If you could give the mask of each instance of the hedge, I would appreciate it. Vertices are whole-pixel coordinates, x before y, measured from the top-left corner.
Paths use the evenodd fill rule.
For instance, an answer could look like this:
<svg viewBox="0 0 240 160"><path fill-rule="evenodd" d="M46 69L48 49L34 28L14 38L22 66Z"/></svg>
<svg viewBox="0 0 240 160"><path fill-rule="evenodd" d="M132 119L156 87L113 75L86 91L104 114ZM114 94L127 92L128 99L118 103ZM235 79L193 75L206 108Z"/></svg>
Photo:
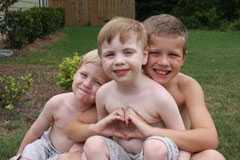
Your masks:
<svg viewBox="0 0 240 160"><path fill-rule="evenodd" d="M64 13L63 9L59 8L45 8L47 7L37 8L36 7L25 11L12 11L7 13L4 22L5 28L5 32L7 36L7 41L10 49L11 48L20 48L26 44L32 42L38 38L40 38L54 32L58 30L64 26Z"/></svg>

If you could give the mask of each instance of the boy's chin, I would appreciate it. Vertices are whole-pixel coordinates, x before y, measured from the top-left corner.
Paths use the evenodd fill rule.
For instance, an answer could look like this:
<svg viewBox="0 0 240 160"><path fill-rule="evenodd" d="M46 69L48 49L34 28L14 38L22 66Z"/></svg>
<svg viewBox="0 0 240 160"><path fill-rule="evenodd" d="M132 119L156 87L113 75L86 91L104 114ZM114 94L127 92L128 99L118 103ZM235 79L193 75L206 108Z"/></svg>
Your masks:
<svg viewBox="0 0 240 160"><path fill-rule="evenodd" d="M123 83L132 83L133 79L130 75L125 75L127 76L117 77L119 76L114 76L113 78L116 82Z"/></svg>
<svg viewBox="0 0 240 160"><path fill-rule="evenodd" d="M86 103L91 103L89 102L94 101L92 97L93 96L88 94L82 93L78 93L80 92L76 93L75 92L75 97L80 101Z"/></svg>
<svg viewBox="0 0 240 160"><path fill-rule="evenodd" d="M168 76L166 77L162 78L164 77L153 77L153 80L162 85L164 85L168 83L171 79L172 78Z"/></svg>

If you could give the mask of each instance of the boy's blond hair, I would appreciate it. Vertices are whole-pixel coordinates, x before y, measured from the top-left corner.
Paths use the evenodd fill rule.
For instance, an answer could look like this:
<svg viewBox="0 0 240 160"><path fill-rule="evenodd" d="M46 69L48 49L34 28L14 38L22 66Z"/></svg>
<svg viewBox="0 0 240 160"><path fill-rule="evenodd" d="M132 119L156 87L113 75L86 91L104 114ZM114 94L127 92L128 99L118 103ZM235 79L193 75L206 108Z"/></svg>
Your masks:
<svg viewBox="0 0 240 160"><path fill-rule="evenodd" d="M91 63L92 64L99 66L99 70L100 68L103 72L104 73L101 62L101 60L98 54L98 50L97 49L93 49L95 50L92 50L88 52L81 57L80 63L78 68L82 68L80 67L83 66L85 64ZM106 77L104 78L108 81L111 79L105 74L101 76Z"/></svg>
<svg viewBox="0 0 240 160"><path fill-rule="evenodd" d="M95 64L101 66L101 61L98 55L98 51L99 50L95 49L93 50L92 50L88 52L81 57L79 68L83 65L89 63Z"/></svg>
<svg viewBox="0 0 240 160"><path fill-rule="evenodd" d="M152 16L146 19L143 23L144 26L148 34L148 43L151 43L151 37L152 35L159 36L180 36L184 38L185 40L184 46L183 49L183 54L185 57L187 48L187 42L188 36L187 29L180 19L177 18L171 15L166 14L162 14L160 15Z"/></svg>
<svg viewBox="0 0 240 160"><path fill-rule="evenodd" d="M133 33L136 34L137 38L137 41L141 42L143 49L146 47L147 43L147 35L144 26L139 22L133 19L122 17L115 17L103 26L98 35L98 51L100 56L102 54L101 47L105 40L106 41L109 43L119 34L120 36L120 41L121 43L125 43L129 37L129 33Z"/></svg>

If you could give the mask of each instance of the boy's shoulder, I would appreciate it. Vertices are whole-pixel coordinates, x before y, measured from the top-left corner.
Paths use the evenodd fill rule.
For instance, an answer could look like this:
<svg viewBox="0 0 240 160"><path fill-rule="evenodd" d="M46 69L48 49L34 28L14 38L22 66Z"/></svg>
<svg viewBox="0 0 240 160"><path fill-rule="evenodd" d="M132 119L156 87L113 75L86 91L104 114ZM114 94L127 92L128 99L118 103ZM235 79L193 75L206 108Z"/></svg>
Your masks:
<svg viewBox="0 0 240 160"><path fill-rule="evenodd" d="M65 100L65 99L70 97L74 94L72 92L68 92L66 93L62 93L55 95L50 98L50 100L61 101Z"/></svg>
<svg viewBox="0 0 240 160"><path fill-rule="evenodd" d="M149 83L144 87L147 87L150 92L151 93L156 94L156 92L165 93L166 89L160 84L157 82L153 80L148 77L146 78L148 78L148 82L151 82Z"/></svg>
<svg viewBox="0 0 240 160"><path fill-rule="evenodd" d="M105 94L107 92L111 91L114 87L115 82L112 80L104 84L98 89L97 94Z"/></svg>
<svg viewBox="0 0 240 160"><path fill-rule="evenodd" d="M194 89L199 88L197 89L202 89L201 86L197 80L196 80L192 77L183 73L179 73L176 77L176 82L179 89L184 93L184 92L188 92Z"/></svg>
<svg viewBox="0 0 240 160"><path fill-rule="evenodd" d="M69 93L63 93L55 95L48 100L47 105L55 106L59 106L59 104L63 104L67 101L66 100L70 99L70 97L74 94L71 92L67 92Z"/></svg>
<svg viewBox="0 0 240 160"><path fill-rule="evenodd" d="M168 98L172 98L172 97L165 87L164 87L160 84L155 81L154 82L151 78L151 82L150 85L146 88L148 88L148 93L149 91L148 96L152 99L156 99L158 103L159 102L166 102L170 99Z"/></svg>

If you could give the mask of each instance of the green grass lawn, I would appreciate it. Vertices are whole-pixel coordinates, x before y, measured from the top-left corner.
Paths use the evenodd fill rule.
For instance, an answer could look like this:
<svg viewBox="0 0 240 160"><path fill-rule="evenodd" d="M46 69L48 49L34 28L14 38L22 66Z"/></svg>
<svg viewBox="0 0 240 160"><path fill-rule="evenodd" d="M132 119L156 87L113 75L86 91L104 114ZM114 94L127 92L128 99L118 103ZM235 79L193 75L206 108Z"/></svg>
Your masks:
<svg viewBox="0 0 240 160"><path fill-rule="evenodd" d="M240 146L240 113L240 61L240 32L229 32L207 31L190 31L189 40L189 51L186 62L184 66L183 72L190 75L199 81L205 92L207 104L216 124L219 134L220 142L219 149L225 156L229 160L237 160L240 156L239 150ZM91 49L96 48L96 35L100 28L88 27L84 27L80 28L64 28L65 37L57 42L46 46L43 50L31 53L24 56L13 58L4 59L0 60L0 63L21 64L46 64L56 66L61 62L63 57L70 56L76 51L78 51L82 54ZM0 135L0 159L4 160L16 150L18 144L26 128L20 123L12 122L15 128L21 128L8 135Z"/></svg>
<svg viewBox="0 0 240 160"><path fill-rule="evenodd" d="M0 59L0 63L8 63L29 64L42 64L55 65L60 63L64 57L73 55L74 52L78 52L81 54L83 54L88 51L97 47L97 41L96 36L99 30L99 28L93 27L83 27L79 28L75 27L76 28L72 27L70 28L66 28L62 31L66 34L64 34L64 38L58 41L52 45L48 45L44 47L41 50L26 54L26 55L14 58Z"/></svg>

